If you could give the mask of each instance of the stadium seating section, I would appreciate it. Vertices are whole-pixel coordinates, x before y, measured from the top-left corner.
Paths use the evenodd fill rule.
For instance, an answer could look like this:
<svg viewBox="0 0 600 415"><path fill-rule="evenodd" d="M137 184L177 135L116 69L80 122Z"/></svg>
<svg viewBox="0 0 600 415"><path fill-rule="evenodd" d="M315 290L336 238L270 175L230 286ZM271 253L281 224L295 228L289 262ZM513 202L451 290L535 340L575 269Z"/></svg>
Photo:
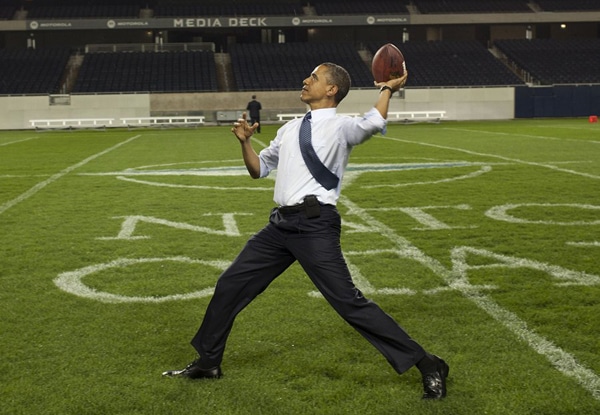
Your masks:
<svg viewBox="0 0 600 415"><path fill-rule="evenodd" d="M600 3L596 0L571 0L567 1L563 0L537 0L537 4L545 11L569 11L578 10L582 11L589 10L600 10Z"/></svg>
<svg viewBox="0 0 600 415"><path fill-rule="evenodd" d="M223 2L216 0L90 0L83 2L79 0L0 0L0 20L10 20L26 11L28 19L85 18L138 18L142 12L158 17L213 15L301 15L308 11L318 15L359 14L404 14L415 11L419 13L533 13L534 9L553 12L580 10L600 10L600 0L535 0L533 9L527 0L310 0ZM545 39L495 40L494 46L505 55L512 66L506 65L478 41L410 41L399 45L406 58L409 74L408 87L444 87L523 85L524 81L512 71L529 74L534 82L544 84L571 84L600 83L600 39L549 40ZM75 93L218 91L215 54L209 51L97 52L85 54L71 91ZM331 61L343 66L351 73L354 88L371 88L372 80L369 64L352 43L303 42L278 44L270 43L233 44L229 46L234 90L244 91L267 90L299 90L302 82L319 63ZM37 50L16 50L0 49L0 94L38 94L59 93L69 66L70 50L41 48ZM363 46L373 55L383 42L371 42Z"/></svg>
<svg viewBox="0 0 600 415"><path fill-rule="evenodd" d="M168 52L98 52L86 53L71 93L139 92L197 92L218 91L215 57L212 51L172 51ZM287 43L283 44L237 44L231 46L230 52L235 88L240 91L261 90L299 90L302 82L318 64L329 61L338 63L346 68L351 75L354 88L372 88L372 78L369 66L351 43ZM475 41L412 41L398 45L404 54L410 76L406 87L444 87L523 85L524 81L482 45ZM587 84L600 83L600 39L551 40L547 39L511 39L495 41L494 45L519 69L528 72L535 81L542 84ZM66 49L15 50L0 49L0 94L37 94L58 93L72 52ZM372 55L381 46L381 42L372 42L365 45Z"/></svg>
<svg viewBox="0 0 600 415"><path fill-rule="evenodd" d="M0 5L0 20L8 20L12 18L16 10L16 8L12 6L6 6Z"/></svg>
<svg viewBox="0 0 600 415"><path fill-rule="evenodd" d="M28 14L28 19L47 19L70 18L95 18L99 17L114 18L139 18L140 9L138 6L130 5L73 5L71 6L40 6L32 7Z"/></svg>
<svg viewBox="0 0 600 415"><path fill-rule="evenodd" d="M373 0L369 1L359 0L317 0L312 3L318 15L341 15L364 14L409 14L406 5L409 1L397 0Z"/></svg>
<svg viewBox="0 0 600 415"><path fill-rule="evenodd" d="M299 15L303 14L302 5L299 3L286 3L271 2L267 3L231 4L191 4L187 5L183 4L159 4L154 7L154 17L160 17L193 16L248 16Z"/></svg>
<svg viewBox="0 0 600 415"><path fill-rule="evenodd" d="M369 70L352 44L346 43L334 43L330 44L322 43L311 44L305 43L289 43L285 44L266 44L234 45L230 50L232 65L238 90L279 90L300 89L303 81L313 70L319 64L325 62L334 62L346 68L350 74L353 82L353 87L364 87L373 85L373 80Z"/></svg>
<svg viewBox="0 0 600 415"><path fill-rule="evenodd" d="M89 53L85 57L72 92L76 93L95 92L170 92L193 91L217 91L217 83L214 56L213 52L207 51L184 51L180 52L113 52Z"/></svg>
<svg viewBox="0 0 600 415"><path fill-rule="evenodd" d="M464 86L509 85L523 84L523 81L512 72L477 41L436 41L434 42L409 42L398 45L404 55L409 75L407 87ZM368 48L373 53L380 47L381 43L369 43Z"/></svg>
<svg viewBox="0 0 600 415"><path fill-rule="evenodd" d="M535 39L529 40L521 39L513 40L496 40L495 44L506 56L520 67L528 72L542 84L600 83L600 39L575 39L569 40Z"/></svg>
<svg viewBox="0 0 600 415"><path fill-rule="evenodd" d="M526 1L520 0L413 0L421 13L486 13L509 12L534 12L528 5Z"/></svg>
<svg viewBox="0 0 600 415"><path fill-rule="evenodd" d="M12 1L12 3L17 3L19 8L26 10L28 19L51 19L74 18L139 18L141 2L136 0L89 0L84 2L75 0L36 0L34 1ZM7 2L12 0L1 0Z"/></svg>
<svg viewBox="0 0 600 415"><path fill-rule="evenodd" d="M61 78L68 61L70 54L70 50L66 49L26 50L4 50L0 49L0 94L42 94L55 93L59 92Z"/></svg>

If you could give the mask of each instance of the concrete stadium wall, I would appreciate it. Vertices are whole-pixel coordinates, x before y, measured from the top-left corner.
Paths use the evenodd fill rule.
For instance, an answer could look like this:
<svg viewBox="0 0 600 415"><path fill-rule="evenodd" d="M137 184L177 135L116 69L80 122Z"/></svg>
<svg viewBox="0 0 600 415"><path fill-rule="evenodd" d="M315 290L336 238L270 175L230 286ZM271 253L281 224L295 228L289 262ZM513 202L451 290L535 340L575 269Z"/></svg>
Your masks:
<svg viewBox="0 0 600 415"><path fill-rule="evenodd" d="M446 89L405 89L403 99L396 94L390 104L390 111L446 111L448 119L459 120L478 119L514 119L514 87L503 88L468 88ZM151 99L151 107L152 115L205 115L207 121L215 121L214 111L244 110L253 93L249 92L237 93L179 94L152 94ZM306 107L300 100L300 91L270 92L256 92L257 98L263 106L261 121L277 121L277 113L293 113L306 111ZM378 92L377 88L367 90L352 90L340 105L337 111L347 113L363 113L369 110L377 100Z"/></svg>
<svg viewBox="0 0 600 415"><path fill-rule="evenodd" d="M215 112L220 111L245 110L247 104L251 99L252 95L256 95L263 108L261 115L261 121L277 120L276 113L283 113L304 112L306 107L300 100L300 89L296 91L267 91L245 92L208 93L172 94L168 93L160 94L151 94L150 99L152 116L204 115L207 122L216 121Z"/></svg>
<svg viewBox="0 0 600 415"><path fill-rule="evenodd" d="M69 105L52 105L48 96L34 96L0 97L0 129L31 129L29 119L114 118L117 122L120 118L131 117L205 115L207 123L217 122L216 111L244 110L253 93L249 92L230 92L226 93L152 94L72 95ZM405 89L403 98L395 95L390 104L390 111L446 111L446 119L454 120L512 119L515 115L514 88L510 87L496 88ZM276 122L276 113L297 112L305 112L306 106L299 100L300 92L301 91L261 91L256 94L264 109L261 117L263 122ZM352 90L339 107L338 112L363 113L372 107L378 96L376 88L367 90Z"/></svg>
<svg viewBox="0 0 600 415"><path fill-rule="evenodd" d="M509 119L514 118L514 88L510 87L500 88L477 88L429 89L405 89L404 98L394 95L390 103L390 111L446 111L446 118L452 120L476 120ZM378 90L351 92L339 107L339 112L364 112L371 108L377 98Z"/></svg>
<svg viewBox="0 0 600 415"><path fill-rule="evenodd" d="M49 96L28 96L0 97L0 129L8 129L15 130L32 128L28 121L32 119L71 119L94 118L113 118L117 120L123 117L147 117L150 110L149 94L121 95L115 94L113 95L74 95L70 97L70 105L51 105Z"/></svg>

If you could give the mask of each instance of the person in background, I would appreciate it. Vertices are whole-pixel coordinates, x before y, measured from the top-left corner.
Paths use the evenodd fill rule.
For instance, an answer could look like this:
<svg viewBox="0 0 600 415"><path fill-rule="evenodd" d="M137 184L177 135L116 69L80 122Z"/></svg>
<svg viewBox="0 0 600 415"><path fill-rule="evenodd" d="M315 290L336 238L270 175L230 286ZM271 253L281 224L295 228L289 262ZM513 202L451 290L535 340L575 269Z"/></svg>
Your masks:
<svg viewBox="0 0 600 415"><path fill-rule="evenodd" d="M256 130L257 134L261 132L260 119L260 111L262 110L262 106L260 102L256 99L256 95L252 95L252 101L248 102L246 110L249 112L250 118L250 125L258 124Z"/></svg>
<svg viewBox="0 0 600 415"><path fill-rule="evenodd" d="M449 371L449 365L439 357L429 353L373 301L366 298L354 284L340 245L341 219L336 204L340 195L342 179L352 148L367 141L374 134L385 130L390 97L405 84L407 76L375 84L380 90L374 107L361 117L337 116L337 106L348 93L351 85L350 76L344 68L332 63L322 63L304 80L300 99L311 108L304 118L293 119L280 128L268 147L257 153L252 146L251 137L260 125L256 122L248 123L244 113L231 130L240 142L243 159L251 177L255 179L266 177L272 170L277 169L274 193L275 208L271 210L268 224L251 238L231 265L220 276L198 332L191 343L200 356L183 369L164 371L163 376L197 379L213 379L222 377L221 365L227 340L237 315L277 277L297 260L313 283L337 313L381 353L397 373L401 374L414 366L422 373L423 399L436 400L446 396L446 381ZM425 315L422 320L425 325L429 316ZM318 330L317 326L307 330Z"/></svg>

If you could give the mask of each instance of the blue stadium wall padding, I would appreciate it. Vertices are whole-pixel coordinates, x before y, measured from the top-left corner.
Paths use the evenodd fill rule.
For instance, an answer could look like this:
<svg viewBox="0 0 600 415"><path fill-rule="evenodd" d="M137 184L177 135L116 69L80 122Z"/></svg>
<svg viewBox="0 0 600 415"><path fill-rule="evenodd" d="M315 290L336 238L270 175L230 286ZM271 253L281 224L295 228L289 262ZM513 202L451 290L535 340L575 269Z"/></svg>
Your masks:
<svg viewBox="0 0 600 415"><path fill-rule="evenodd" d="M555 98L553 103L554 105L553 110L554 116L571 117L575 115L573 106L575 89L570 86L557 86L553 88Z"/></svg>
<svg viewBox="0 0 600 415"><path fill-rule="evenodd" d="M533 118L534 111L533 96L533 89L529 87L525 86L516 86L515 89L515 96L514 100L515 104L515 118Z"/></svg>
<svg viewBox="0 0 600 415"><path fill-rule="evenodd" d="M600 85L593 85L592 87L591 85L590 100L590 108L589 115L595 115L600 116Z"/></svg>
<svg viewBox="0 0 600 415"><path fill-rule="evenodd" d="M524 86L515 87L515 118L534 118L557 117L586 117L590 115L600 115L600 85L566 85L564 86L530 87Z"/></svg>

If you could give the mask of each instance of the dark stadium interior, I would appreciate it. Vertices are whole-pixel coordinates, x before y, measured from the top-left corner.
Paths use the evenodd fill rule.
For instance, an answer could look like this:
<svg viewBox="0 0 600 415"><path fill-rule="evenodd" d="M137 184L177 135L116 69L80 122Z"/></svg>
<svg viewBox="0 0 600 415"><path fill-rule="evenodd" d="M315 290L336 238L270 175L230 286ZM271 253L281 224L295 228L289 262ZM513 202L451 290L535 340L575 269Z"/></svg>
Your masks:
<svg viewBox="0 0 600 415"><path fill-rule="evenodd" d="M325 28L287 27L278 29L198 27L166 31L124 30L22 32L0 31L0 95L117 92L221 92L217 55L226 54L230 62L233 91L297 89L299 81L311 71L315 62L336 61L351 72L354 88L372 87L369 60L379 46L392 39L404 53L411 74L407 87L451 87L521 85L531 82L542 85L600 83L600 23L582 21L572 36L561 35L548 22L532 23L518 39L513 30L508 38L502 38L502 24L496 25L494 37L489 24L441 25L398 25L380 28ZM430 16L465 14L486 15L497 13L519 16L514 24L524 27L522 15L600 10L600 2L593 0L415 0L377 0L368 2L355 0L273 1L229 1L93 0L85 2L74 0L0 0L0 24L34 20L103 19L132 19L210 16L318 16L387 15ZM142 49L107 50L88 48L89 44L144 44L150 46ZM162 40L169 44L201 43L205 50L165 47Z"/></svg>

